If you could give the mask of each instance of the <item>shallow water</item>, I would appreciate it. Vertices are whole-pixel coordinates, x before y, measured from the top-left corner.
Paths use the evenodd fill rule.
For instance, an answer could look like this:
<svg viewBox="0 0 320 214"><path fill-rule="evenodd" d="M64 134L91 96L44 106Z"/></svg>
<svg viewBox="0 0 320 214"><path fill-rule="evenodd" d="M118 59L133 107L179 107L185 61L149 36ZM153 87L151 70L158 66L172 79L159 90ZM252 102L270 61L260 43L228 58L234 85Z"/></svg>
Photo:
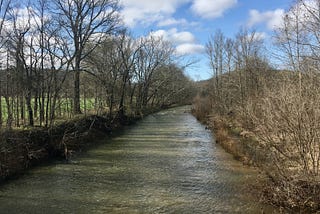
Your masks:
<svg viewBox="0 0 320 214"><path fill-rule="evenodd" d="M57 162L50 165L35 168L19 179L10 182L0 187L0 213L259 213L266 208L247 194L242 187L253 181L257 177L257 172L242 165L216 145L210 132L191 115L185 112L190 107L179 107L154 114L149 116L123 131L112 139L105 139L106 143L102 144L95 148L72 159L71 163L65 164Z"/></svg>

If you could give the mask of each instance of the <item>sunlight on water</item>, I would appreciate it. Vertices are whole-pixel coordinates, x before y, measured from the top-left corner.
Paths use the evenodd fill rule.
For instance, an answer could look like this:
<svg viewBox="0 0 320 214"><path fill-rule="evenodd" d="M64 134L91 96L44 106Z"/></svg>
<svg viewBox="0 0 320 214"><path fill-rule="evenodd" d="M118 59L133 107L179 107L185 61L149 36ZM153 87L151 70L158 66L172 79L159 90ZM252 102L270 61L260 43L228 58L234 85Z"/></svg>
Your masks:
<svg viewBox="0 0 320 214"><path fill-rule="evenodd" d="M68 164L58 163L48 166L35 168L21 178L0 187L0 213L258 213L265 208L243 192L242 186L249 183L255 179L257 173L250 169L243 167L241 163L235 161L219 147L213 143L213 139L210 132L189 113L185 113L188 107L179 107L148 116L112 139L105 139L106 143L75 158Z"/></svg>

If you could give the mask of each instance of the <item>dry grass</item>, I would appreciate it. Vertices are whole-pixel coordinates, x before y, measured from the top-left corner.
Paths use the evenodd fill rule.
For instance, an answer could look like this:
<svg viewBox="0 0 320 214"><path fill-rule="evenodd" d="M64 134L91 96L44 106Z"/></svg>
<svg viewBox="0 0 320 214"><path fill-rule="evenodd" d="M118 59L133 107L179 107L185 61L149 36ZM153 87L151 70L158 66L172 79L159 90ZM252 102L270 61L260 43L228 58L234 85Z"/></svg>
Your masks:
<svg viewBox="0 0 320 214"><path fill-rule="evenodd" d="M207 116L211 113L212 108L211 107L210 101L205 97L202 97L198 95L194 98L192 111L193 115L195 115L198 120L203 122L206 121Z"/></svg>
<svg viewBox="0 0 320 214"><path fill-rule="evenodd" d="M283 212L306 213L311 213L318 212L320 208L320 188L319 181L312 181L297 179L285 180L274 173L276 167L271 159L272 157L268 152L268 147L258 141L254 133L244 130L237 122L233 122L234 118L231 119L227 117L215 116L209 117L207 122L209 127L213 130L217 143L221 145L226 151L234 156L234 158L242 162L247 165L251 165L258 166L263 169L269 179L266 179L264 184L261 184L261 199L265 202L281 208ZM296 174L293 170L291 173Z"/></svg>
<svg viewBox="0 0 320 214"><path fill-rule="evenodd" d="M251 156L250 155L249 151L246 151L246 149L251 147L248 144L250 139L245 136L241 136L241 132L235 132L230 123L225 120L215 116L215 117L211 116L208 121L209 126L213 130L216 142L222 146L227 152L233 155L235 159L240 161L247 165L253 165L254 163Z"/></svg>

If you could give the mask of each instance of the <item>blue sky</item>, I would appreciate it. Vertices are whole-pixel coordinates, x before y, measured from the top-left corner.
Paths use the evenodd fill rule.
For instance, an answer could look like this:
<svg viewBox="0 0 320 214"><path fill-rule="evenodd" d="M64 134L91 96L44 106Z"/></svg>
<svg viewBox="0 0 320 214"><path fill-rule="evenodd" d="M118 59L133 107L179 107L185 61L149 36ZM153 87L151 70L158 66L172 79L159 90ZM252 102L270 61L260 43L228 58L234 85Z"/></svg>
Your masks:
<svg viewBox="0 0 320 214"><path fill-rule="evenodd" d="M211 74L206 57L204 53L204 47L210 35L214 33L217 29L221 29L225 36L233 38L242 26L254 29L267 40L272 39L272 30L281 24L281 18L284 12L293 4L293 0L119 0L123 9L121 13L125 24L129 27L134 36L138 37L147 35L151 33L162 37L172 42L179 54L184 56L184 60L196 60L196 63L186 69L186 73L192 78L196 80L210 78Z"/></svg>

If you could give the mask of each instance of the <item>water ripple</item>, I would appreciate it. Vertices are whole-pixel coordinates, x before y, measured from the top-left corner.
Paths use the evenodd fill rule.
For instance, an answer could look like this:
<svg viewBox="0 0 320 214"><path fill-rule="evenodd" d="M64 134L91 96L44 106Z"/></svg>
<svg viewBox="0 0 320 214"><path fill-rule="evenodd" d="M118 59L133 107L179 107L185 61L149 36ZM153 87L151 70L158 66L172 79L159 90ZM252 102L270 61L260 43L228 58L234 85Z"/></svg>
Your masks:
<svg viewBox="0 0 320 214"><path fill-rule="evenodd" d="M109 142L74 159L71 164L64 164L58 163L48 166L36 168L22 178L0 187L0 213L193 213L259 213L263 207L242 191L243 184L248 183L255 178L256 172L241 165L214 143L211 133L192 116L186 113L187 107L180 107L152 115L147 117L136 125L126 130L120 135Z"/></svg>

